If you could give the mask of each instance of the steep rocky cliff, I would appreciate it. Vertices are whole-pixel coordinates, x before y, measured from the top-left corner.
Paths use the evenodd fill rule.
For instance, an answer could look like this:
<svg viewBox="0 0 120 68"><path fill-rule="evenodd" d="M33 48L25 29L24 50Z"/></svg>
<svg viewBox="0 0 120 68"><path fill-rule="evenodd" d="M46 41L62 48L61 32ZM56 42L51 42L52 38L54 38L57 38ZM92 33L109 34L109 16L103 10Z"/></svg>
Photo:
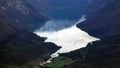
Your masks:
<svg viewBox="0 0 120 68"><path fill-rule="evenodd" d="M45 24L43 23L49 19L42 14L35 10L37 9L33 8L33 6L32 6L24 0L0 0L0 10L4 15L5 13L5 17L12 22L10 24L14 25L20 28L25 28L23 29L31 30L31 31L35 29L39 24L39 26L43 24Z"/></svg>

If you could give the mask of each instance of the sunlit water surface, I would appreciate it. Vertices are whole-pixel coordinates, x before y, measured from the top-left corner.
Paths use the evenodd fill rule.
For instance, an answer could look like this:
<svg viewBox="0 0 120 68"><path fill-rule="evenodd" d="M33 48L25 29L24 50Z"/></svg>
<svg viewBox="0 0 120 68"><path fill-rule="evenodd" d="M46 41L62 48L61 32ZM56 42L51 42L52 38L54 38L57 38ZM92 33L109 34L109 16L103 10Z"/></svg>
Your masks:
<svg viewBox="0 0 120 68"><path fill-rule="evenodd" d="M92 42L95 41L99 40L100 39L91 36L87 33L84 31L83 31L75 26L77 25L75 24L82 22L86 20L85 16L84 15L81 19L80 17L80 20L74 24L74 25L67 28L65 28L61 30L55 31L41 31L42 28L43 30L43 26L41 29L40 27L40 30L34 32L36 33L36 34L43 37L47 37L48 39L44 42L52 42L56 44L58 46L60 46L63 47L51 55L51 58L47 61L48 63L52 60L51 59L59 56L59 53L65 53L79 49L86 46L87 44Z"/></svg>

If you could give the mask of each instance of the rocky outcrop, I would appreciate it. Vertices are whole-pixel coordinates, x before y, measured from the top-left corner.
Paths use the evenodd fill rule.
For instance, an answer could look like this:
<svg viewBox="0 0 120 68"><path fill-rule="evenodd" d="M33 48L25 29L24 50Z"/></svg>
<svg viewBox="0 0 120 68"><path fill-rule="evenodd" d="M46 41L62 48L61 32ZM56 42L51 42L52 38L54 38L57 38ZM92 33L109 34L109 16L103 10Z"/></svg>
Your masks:
<svg viewBox="0 0 120 68"><path fill-rule="evenodd" d="M101 38L114 35L120 34L120 29L119 31L120 27L119 28L120 24L120 16L119 18L120 14L120 6L119 8L120 4L120 1L118 0L110 0L106 3L104 4L106 5L102 5L101 9L98 11L97 11L93 14L89 16L88 15L88 20L82 23L80 23L76 26L83 30L89 33L90 35Z"/></svg>
<svg viewBox="0 0 120 68"><path fill-rule="evenodd" d="M0 0L0 10L2 13L3 14L4 14L7 19L11 21L10 24L15 25L18 29L18 27L21 28L33 31L35 28L43 24L44 24L44 22L48 20L48 18L44 16L44 15L37 11L36 10L36 9L32 7L34 6L32 6L24 0Z"/></svg>

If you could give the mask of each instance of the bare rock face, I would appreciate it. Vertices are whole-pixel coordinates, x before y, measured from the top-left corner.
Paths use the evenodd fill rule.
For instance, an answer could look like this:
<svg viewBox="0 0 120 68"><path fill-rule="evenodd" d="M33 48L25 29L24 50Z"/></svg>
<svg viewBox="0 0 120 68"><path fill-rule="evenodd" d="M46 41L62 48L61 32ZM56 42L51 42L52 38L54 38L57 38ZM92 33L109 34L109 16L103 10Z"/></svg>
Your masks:
<svg viewBox="0 0 120 68"><path fill-rule="evenodd" d="M41 24L45 24L43 23L49 19L42 14L34 9L33 6L32 6L29 4L24 0L0 0L0 10L4 15L5 13L5 17L12 22L10 24L17 26L18 29L18 27L21 28L26 29L32 31L37 27L43 25Z"/></svg>

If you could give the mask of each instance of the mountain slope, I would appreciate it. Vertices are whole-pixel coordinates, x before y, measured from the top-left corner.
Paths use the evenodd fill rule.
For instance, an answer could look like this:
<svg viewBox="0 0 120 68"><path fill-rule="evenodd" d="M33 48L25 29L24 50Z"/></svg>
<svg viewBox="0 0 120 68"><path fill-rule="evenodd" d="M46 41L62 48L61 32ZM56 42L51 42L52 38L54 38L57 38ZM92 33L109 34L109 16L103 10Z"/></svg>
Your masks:
<svg viewBox="0 0 120 68"><path fill-rule="evenodd" d="M60 48L61 47L57 47L55 44L51 43L47 43L43 42L47 39L46 38L40 37L33 33L29 31L21 29L19 29L16 27L10 24L9 25L9 20L4 17L4 14L0 13L0 68L16 68L14 67L10 67L12 66L16 66L20 67L18 66L25 64L34 60L38 58L44 59L42 58L41 57L45 55L51 56L49 55L54 52Z"/></svg>
<svg viewBox="0 0 120 68"><path fill-rule="evenodd" d="M15 31L14 27L10 25L6 19L5 19L3 14L0 12L0 41L5 40L8 36L12 35Z"/></svg>
<svg viewBox="0 0 120 68"><path fill-rule="evenodd" d="M90 16L89 15L88 20L82 23L79 23L77 26L83 30L87 32L93 36L101 38L108 36L110 36L120 34L120 29L119 31L120 27L119 28L120 24L120 16L119 18L120 14L120 6L119 8L120 4L120 1L118 0L109 0L104 6L104 7Z"/></svg>
<svg viewBox="0 0 120 68"><path fill-rule="evenodd" d="M40 11L40 10L44 11L42 12L45 13L48 17L56 19L79 19L83 14L83 9L84 11L87 6L88 8L88 5L94 0L58 0L60 1L56 0L26 0L30 3L29 4L33 5L36 9Z"/></svg>
<svg viewBox="0 0 120 68"><path fill-rule="evenodd" d="M82 49L77 50L67 54L65 54L63 55L74 59L75 60L77 61L67 66L64 66L64 68L119 68L120 66L120 58L119 60L120 54L120 35L115 35L117 36L113 36L107 37L103 39L100 40L102 41L97 41L92 43L94 44L88 44L87 47L86 47Z"/></svg>
<svg viewBox="0 0 120 68"><path fill-rule="evenodd" d="M49 18L47 18L40 14L35 11L33 7L28 4L23 0L0 0L0 68L23 68L22 65L29 65L26 67L31 67L33 68L33 61L37 59L41 59L35 64L37 66L41 60L45 59L43 58L48 58L50 55L52 53L59 49L61 47L57 47L54 43L45 43L46 38L37 36L37 35L31 32L32 31L38 26L41 26ZM47 57L42 57L45 56ZM28 63L31 62L30 64Z"/></svg>
<svg viewBox="0 0 120 68"><path fill-rule="evenodd" d="M109 0L95 0L86 8L85 13L86 14L91 15L100 10L106 5L106 2L107 4Z"/></svg>
<svg viewBox="0 0 120 68"><path fill-rule="evenodd" d="M48 18L44 16L42 16L44 15L40 13L35 10L36 9L32 7L34 6L32 6L24 0L0 0L0 11L4 14L7 19L11 21L10 25L11 24L14 25L20 28L25 28L23 29L31 30L31 31L35 29L39 24L40 27L40 25L44 24L44 22L48 20Z"/></svg>
<svg viewBox="0 0 120 68"><path fill-rule="evenodd" d="M98 11L93 12L94 10L92 12L94 13L89 12L92 13L88 16L88 20L84 22L78 24L77 26L83 30L84 30L93 36L101 38L101 40L99 41L93 42L92 44L90 43L85 47L81 49L65 54L62 54L62 56L65 56L73 59L77 61L72 63L72 64L65 66L63 67L66 68L119 68L120 66L120 57L119 59L120 55L120 29L119 31L120 27L120 1L118 0L109 0L107 3L106 0L104 6L101 4L99 4L103 6L99 9L98 10L98 6L95 6L97 10ZM100 0L96 0L95 2L99 3Z"/></svg>
<svg viewBox="0 0 120 68"><path fill-rule="evenodd" d="M51 43L44 43L44 42L46 38L43 38L36 35L30 32L21 30L17 30L17 32L10 36L5 40L0 42L0 56L1 54L0 59L0 67L2 66L4 68L5 68L4 66L6 66L8 64L7 68L10 68L9 65L13 65L17 66L25 64L31 61L41 57L45 55L48 55L54 52L60 48L61 47L57 47L55 44ZM41 59L43 59L42 57Z"/></svg>

